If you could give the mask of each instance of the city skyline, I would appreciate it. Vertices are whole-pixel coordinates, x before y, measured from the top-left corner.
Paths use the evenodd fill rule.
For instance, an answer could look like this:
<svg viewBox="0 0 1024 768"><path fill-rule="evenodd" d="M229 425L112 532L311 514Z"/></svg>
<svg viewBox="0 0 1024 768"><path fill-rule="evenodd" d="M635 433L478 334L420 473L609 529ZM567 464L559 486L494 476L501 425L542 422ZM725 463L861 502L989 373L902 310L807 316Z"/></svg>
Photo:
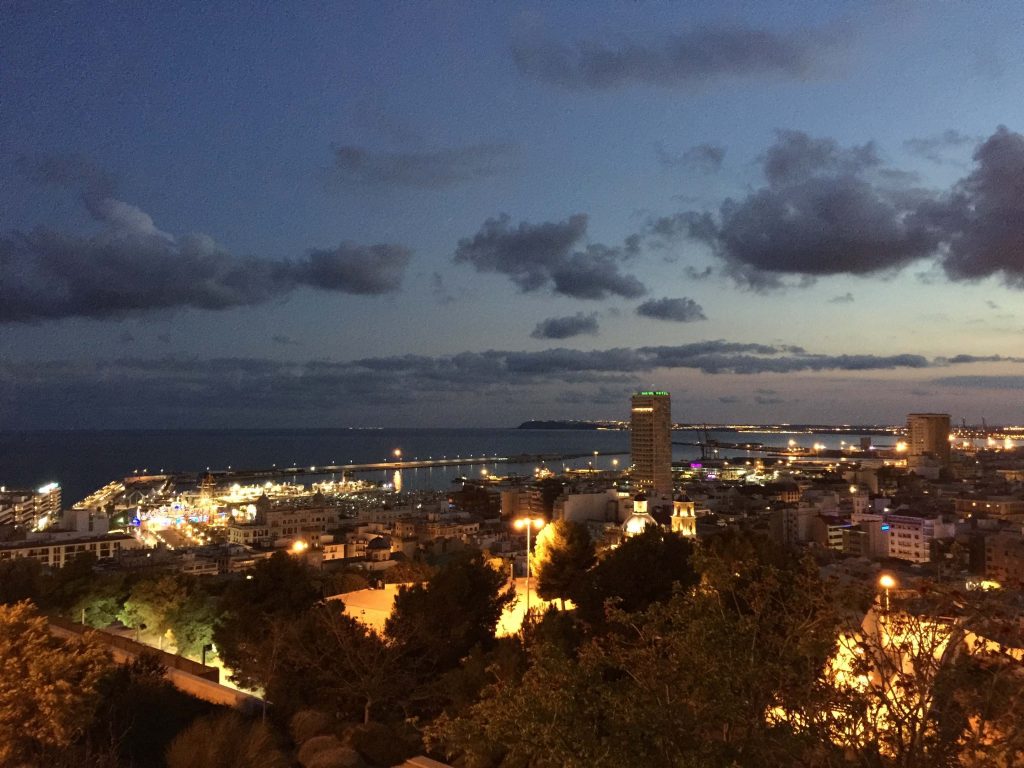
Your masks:
<svg viewBox="0 0 1024 768"><path fill-rule="evenodd" d="M57 9L15 3L0 34L0 82L6 107L0 119L0 338L0 429L307 426L512 426L527 419L626 418L632 391L671 390L678 422L902 423L911 412L949 412L954 422L1022 423L1024 243L1024 109L1008 96L1024 79L1019 50L1024 9L1017 4L868 6L798 3L775 7L688 4L359 4L266 8L245 16L197 4L128 9L73 2Z"/></svg>

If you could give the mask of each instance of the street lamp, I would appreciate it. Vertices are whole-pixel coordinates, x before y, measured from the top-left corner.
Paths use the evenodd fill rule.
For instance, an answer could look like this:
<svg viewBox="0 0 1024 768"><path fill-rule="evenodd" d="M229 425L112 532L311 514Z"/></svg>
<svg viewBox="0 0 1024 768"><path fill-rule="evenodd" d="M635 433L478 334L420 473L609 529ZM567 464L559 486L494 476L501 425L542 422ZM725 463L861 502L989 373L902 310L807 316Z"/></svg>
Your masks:
<svg viewBox="0 0 1024 768"><path fill-rule="evenodd" d="M878 581L879 586L885 591L885 611L888 612L890 608L890 590L896 587L897 583L895 579L892 575L886 573L881 575Z"/></svg>
<svg viewBox="0 0 1024 768"><path fill-rule="evenodd" d="M539 517L533 518L529 517L525 517L514 520L514 527L518 530L526 529L526 559L527 563L525 619L529 620L530 600L531 555L531 531L535 526L538 530L543 527L545 523L544 519Z"/></svg>

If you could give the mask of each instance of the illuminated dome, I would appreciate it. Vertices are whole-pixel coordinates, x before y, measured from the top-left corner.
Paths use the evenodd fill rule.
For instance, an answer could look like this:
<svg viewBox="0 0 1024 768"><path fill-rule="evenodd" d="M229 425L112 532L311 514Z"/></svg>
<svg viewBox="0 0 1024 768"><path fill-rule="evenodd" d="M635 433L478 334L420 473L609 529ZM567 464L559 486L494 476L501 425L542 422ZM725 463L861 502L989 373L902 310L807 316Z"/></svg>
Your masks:
<svg viewBox="0 0 1024 768"><path fill-rule="evenodd" d="M622 526L623 533L627 537L632 537L640 534L649 526L658 526L657 522L651 515L646 512L635 512L625 520Z"/></svg>

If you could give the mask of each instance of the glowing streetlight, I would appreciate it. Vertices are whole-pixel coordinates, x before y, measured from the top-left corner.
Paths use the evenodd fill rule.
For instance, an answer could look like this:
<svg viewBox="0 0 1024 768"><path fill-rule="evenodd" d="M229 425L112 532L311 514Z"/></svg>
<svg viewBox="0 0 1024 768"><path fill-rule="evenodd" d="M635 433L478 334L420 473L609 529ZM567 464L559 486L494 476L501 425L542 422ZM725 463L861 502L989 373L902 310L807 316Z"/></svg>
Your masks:
<svg viewBox="0 0 1024 768"><path fill-rule="evenodd" d="M397 461L398 460L402 457L402 453L401 449L397 448L393 450L393 455Z"/></svg>
<svg viewBox="0 0 1024 768"><path fill-rule="evenodd" d="M297 540L292 543L291 549L292 554L301 554L305 552L308 548L308 543L302 540Z"/></svg>
<svg viewBox="0 0 1024 768"><path fill-rule="evenodd" d="M885 610L888 612L890 608L890 590L897 586L897 580L891 575L887 573L881 575L878 581L879 586L885 591Z"/></svg>
<svg viewBox="0 0 1024 768"><path fill-rule="evenodd" d="M531 530L534 528L541 529L544 525L546 521L542 518L523 517L515 520L513 524L517 530L526 529L526 553L527 563L526 586L526 594L525 617L528 621L530 606L530 589L531 567Z"/></svg>

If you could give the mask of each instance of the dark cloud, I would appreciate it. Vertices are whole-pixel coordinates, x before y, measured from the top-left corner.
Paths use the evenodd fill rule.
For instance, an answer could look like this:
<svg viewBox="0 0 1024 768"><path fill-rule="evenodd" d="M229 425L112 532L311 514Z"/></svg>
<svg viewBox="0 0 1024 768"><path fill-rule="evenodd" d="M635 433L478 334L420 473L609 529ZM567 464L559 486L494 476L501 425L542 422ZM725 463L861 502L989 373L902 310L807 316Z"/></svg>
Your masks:
<svg viewBox="0 0 1024 768"><path fill-rule="evenodd" d="M946 191L916 189L896 170L884 166L873 143L844 149L831 139L817 139L796 131L779 132L776 142L761 157L766 185L739 200L725 199L716 213L688 210L649 221L644 229L648 244L661 248L683 237L706 244L723 263L719 270L747 288L763 289L781 287L785 276L797 277L806 286L819 276L842 274L865 275L899 269L917 260L930 259L953 281L972 281L995 276L1011 287L1024 288L1024 199L1019 179L1024 178L1024 137L1001 126L974 151L972 171ZM960 141L960 134L949 134L948 141ZM932 281L932 273L925 271L918 276Z"/></svg>
<svg viewBox="0 0 1024 768"><path fill-rule="evenodd" d="M872 143L845 149L830 139L817 139L796 131L781 131L761 160L767 185L740 200L726 199L715 216L707 212L687 211L652 221L647 229L652 237L666 242L683 236L707 244L723 262L723 272L742 285L758 289L781 287L783 276L793 275L807 279L834 274L865 274L897 268L934 253L940 241L935 225L917 215L923 194L876 180L880 159Z"/></svg>
<svg viewBox="0 0 1024 768"><path fill-rule="evenodd" d="M587 315L579 313L572 316L550 318L538 323L530 337L540 339L565 339L580 335L597 335L599 328L595 313Z"/></svg>
<svg viewBox="0 0 1024 768"><path fill-rule="evenodd" d="M723 163L726 151L724 147L714 144L704 143L689 148L681 154L675 154L668 151L660 144L656 146L656 152L660 163L667 168L680 167L703 173L712 173L718 171Z"/></svg>
<svg viewBox="0 0 1024 768"><path fill-rule="evenodd" d="M0 428L69 422L79 413L106 425L207 423L264 424L269 417L291 424L308 424L313 413L321 426L327 417L380 418L401 408L437 410L439 402L455 406L469 397L506 404L512 395L523 399L540 390L549 398L551 385L578 385L582 391L617 392L659 369L695 370L708 374L750 374L828 371L860 371L947 366L947 360L930 361L917 355L823 355L788 345L769 345L714 340L681 345L593 350L551 349L535 352L490 350L438 356L408 355L340 361L283 362L269 359L168 357L157 359L126 358L94 361L0 361ZM946 386L971 386L1012 389L1021 387L1020 377L951 377L934 382ZM764 387L753 393L760 398L775 398L776 391Z"/></svg>
<svg viewBox="0 0 1024 768"><path fill-rule="evenodd" d="M975 389L986 389L1007 390L1019 392L1024 390L1024 376L1003 375L1003 376L996 375L990 376L979 375L975 376L956 376L944 377L931 380L927 383L938 386Z"/></svg>
<svg viewBox="0 0 1024 768"><path fill-rule="evenodd" d="M844 148L830 138L814 138L801 131L782 130L777 132L776 141L766 152L762 158L763 174L771 187L782 187L802 182L819 175L855 175L867 169L880 166L881 162L874 142L850 148Z"/></svg>
<svg viewBox="0 0 1024 768"><path fill-rule="evenodd" d="M974 153L975 169L955 186L949 198L941 204L930 206L926 210L936 224L949 233L949 247L941 262L948 276L955 280L974 280L991 276L1000 276L1009 286L1024 288L1024 195L1021 188L1024 175L1024 136L1000 126L993 135L983 142Z"/></svg>
<svg viewBox="0 0 1024 768"><path fill-rule="evenodd" d="M646 289L636 277L620 272L620 265L632 256L638 247L636 238L630 238L622 248L613 248L598 244L590 244L577 251L585 237L587 228L587 215L578 214L560 222L547 222L535 225L523 221L513 227L509 216L505 215L487 220L476 235L459 241L454 257L455 263L471 263L479 272L493 272L506 275L525 293L549 286L554 292L580 299L603 299L612 294L632 299L644 294Z"/></svg>
<svg viewBox="0 0 1024 768"><path fill-rule="evenodd" d="M947 129L940 134L932 136L908 139L904 143L904 147L909 153L940 164L948 162L947 153L951 150L955 150L978 142L978 138L964 134L954 129Z"/></svg>
<svg viewBox="0 0 1024 768"><path fill-rule="evenodd" d="M947 358L937 358L938 361L948 364L964 364L988 362L1008 362L1019 363L1024 362L1024 357L1017 357L997 355L991 355L981 356L969 354L960 354Z"/></svg>
<svg viewBox="0 0 1024 768"><path fill-rule="evenodd" d="M755 395L754 400L755 403L761 405L773 405L782 404L788 402L784 399L776 396L766 395Z"/></svg>
<svg viewBox="0 0 1024 768"><path fill-rule="evenodd" d="M636 309L637 315L663 320L679 322L693 322L707 319L701 306L691 298L669 298L653 299L640 304Z"/></svg>
<svg viewBox="0 0 1024 768"><path fill-rule="evenodd" d="M636 298L646 294L646 288L635 276L621 273L619 269L619 261L624 257L621 250L598 245L588 245L584 251L573 253L566 262L552 271L553 288L555 292L575 298L596 300L603 299L610 295L615 295L627 298Z"/></svg>
<svg viewBox="0 0 1024 768"><path fill-rule="evenodd" d="M571 47L548 41L519 42L512 47L513 59L522 74L570 89L591 90L611 89L636 83L666 87L702 84L714 78L727 77L762 78L766 76L804 77L813 70L824 49L823 38L819 33L808 30L788 35L740 27L697 28L650 42L628 42L616 47L593 41L582 41Z"/></svg>
<svg viewBox="0 0 1024 768"><path fill-rule="evenodd" d="M577 405L608 405L619 406L628 401L632 389L628 387L616 388L602 386L595 390L575 391L567 391L559 393L555 398L558 403Z"/></svg>
<svg viewBox="0 0 1024 768"><path fill-rule="evenodd" d="M311 250L305 259L295 262L286 262L285 272L298 283L325 290L364 295L376 295L394 292L400 288L402 279L412 253L403 247L387 244L365 246L343 243L333 250Z"/></svg>
<svg viewBox="0 0 1024 768"><path fill-rule="evenodd" d="M334 250L315 250L294 261L232 255L206 235L175 236L160 230L145 211L113 197L92 198L89 189L84 194L88 208L103 229L92 235L69 235L41 227L26 233L13 231L0 239L0 322L28 322L69 317L111 318L185 307L215 310L262 303L304 286L341 293L375 295L398 290L411 253L401 246L386 244L363 246L344 243ZM73 181L71 170L63 178Z"/></svg>
<svg viewBox="0 0 1024 768"><path fill-rule="evenodd" d="M271 337L272 342L284 346L296 346L300 345L300 342L287 335L281 334L276 334Z"/></svg>
<svg viewBox="0 0 1024 768"><path fill-rule="evenodd" d="M719 402L727 404L733 404L741 402L741 398L734 396L723 396L718 398Z"/></svg>
<svg viewBox="0 0 1024 768"><path fill-rule="evenodd" d="M355 146L334 147L336 175L342 182L371 185L390 185L423 188L443 188L504 174L513 169L518 151L516 145L496 143L492 144L479 144L430 151L378 152Z"/></svg>
<svg viewBox="0 0 1024 768"><path fill-rule="evenodd" d="M714 276L715 272L714 268L710 266L706 266L704 269L699 270L691 265L686 265L683 270L684 274L689 280L696 281L702 281L707 280Z"/></svg>
<svg viewBox="0 0 1024 768"><path fill-rule="evenodd" d="M851 292L847 292L847 293L833 297L834 298L829 299L829 303L838 304L847 304L852 303L855 301L854 297Z"/></svg>

